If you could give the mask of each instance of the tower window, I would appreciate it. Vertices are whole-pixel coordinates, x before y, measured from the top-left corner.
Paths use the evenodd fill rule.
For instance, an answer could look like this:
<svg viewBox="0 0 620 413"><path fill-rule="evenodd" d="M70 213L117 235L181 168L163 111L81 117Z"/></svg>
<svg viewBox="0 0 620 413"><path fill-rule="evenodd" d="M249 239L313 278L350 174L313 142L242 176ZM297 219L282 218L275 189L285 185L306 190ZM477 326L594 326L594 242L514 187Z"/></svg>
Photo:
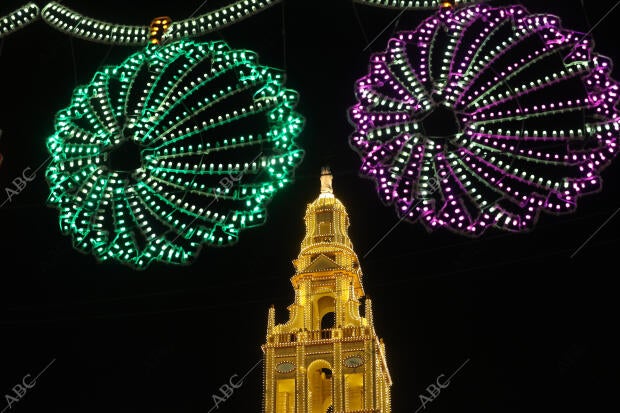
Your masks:
<svg viewBox="0 0 620 413"><path fill-rule="evenodd" d="M317 214L318 235L329 235L331 232L332 216L332 212L321 212Z"/></svg>
<svg viewBox="0 0 620 413"><path fill-rule="evenodd" d="M329 235L331 227L329 222L320 222L319 225L319 235Z"/></svg>

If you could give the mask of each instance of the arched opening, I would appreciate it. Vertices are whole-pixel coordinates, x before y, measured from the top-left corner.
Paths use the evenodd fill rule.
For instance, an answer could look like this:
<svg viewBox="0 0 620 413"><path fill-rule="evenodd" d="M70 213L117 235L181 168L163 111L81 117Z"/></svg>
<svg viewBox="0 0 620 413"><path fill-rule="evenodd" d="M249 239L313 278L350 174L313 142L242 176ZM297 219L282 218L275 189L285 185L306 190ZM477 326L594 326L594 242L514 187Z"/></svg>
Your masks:
<svg viewBox="0 0 620 413"><path fill-rule="evenodd" d="M316 320L318 325L314 327L322 330L334 328L336 324L335 307L336 303L334 297L330 296L323 296L317 300L317 311L318 319Z"/></svg>
<svg viewBox="0 0 620 413"><path fill-rule="evenodd" d="M335 312L332 311L325 314L321 319L320 330L325 330L330 329L335 327Z"/></svg>
<svg viewBox="0 0 620 413"><path fill-rule="evenodd" d="M332 371L331 366L326 360L315 360L307 367L308 383L308 398L310 409L309 413L325 413L333 403L332 394Z"/></svg>

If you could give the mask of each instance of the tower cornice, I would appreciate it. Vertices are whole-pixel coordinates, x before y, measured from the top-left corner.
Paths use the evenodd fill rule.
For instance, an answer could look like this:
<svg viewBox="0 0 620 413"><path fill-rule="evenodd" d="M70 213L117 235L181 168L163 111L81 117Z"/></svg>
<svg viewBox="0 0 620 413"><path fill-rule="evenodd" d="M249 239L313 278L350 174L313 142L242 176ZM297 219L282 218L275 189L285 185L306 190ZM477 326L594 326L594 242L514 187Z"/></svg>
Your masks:
<svg viewBox="0 0 620 413"><path fill-rule="evenodd" d="M291 283L295 289L299 288L303 281L317 281L322 279L326 280L339 278L338 277L350 279L351 284L352 283L356 299L360 299L365 295L362 283L358 273L342 268L337 269L317 272L300 272L291 277Z"/></svg>

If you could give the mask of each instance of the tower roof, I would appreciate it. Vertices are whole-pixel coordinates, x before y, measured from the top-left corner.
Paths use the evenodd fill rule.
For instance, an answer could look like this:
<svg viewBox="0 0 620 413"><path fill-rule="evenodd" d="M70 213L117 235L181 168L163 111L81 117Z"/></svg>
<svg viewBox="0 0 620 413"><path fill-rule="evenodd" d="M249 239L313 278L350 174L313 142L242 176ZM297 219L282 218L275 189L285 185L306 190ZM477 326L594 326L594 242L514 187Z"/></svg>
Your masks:
<svg viewBox="0 0 620 413"><path fill-rule="evenodd" d="M323 167L321 171L320 181L321 183L320 194L312 203L308 204L305 216L306 230L306 234L301 246L301 255L306 250L317 246L324 247L340 248L344 247L352 251L353 245L348 235L349 219L346 209L340 200L336 198L333 192L332 182L333 178L329 167Z"/></svg>

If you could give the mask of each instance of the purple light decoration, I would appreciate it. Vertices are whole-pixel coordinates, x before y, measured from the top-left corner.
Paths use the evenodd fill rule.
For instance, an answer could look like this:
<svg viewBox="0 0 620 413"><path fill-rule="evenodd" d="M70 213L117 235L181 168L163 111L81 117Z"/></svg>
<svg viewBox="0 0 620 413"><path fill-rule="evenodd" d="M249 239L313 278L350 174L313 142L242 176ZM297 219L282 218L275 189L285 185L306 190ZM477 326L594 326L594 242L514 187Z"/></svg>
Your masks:
<svg viewBox="0 0 620 413"><path fill-rule="evenodd" d="M619 84L610 77L613 65L609 58L593 53L594 41L582 34L562 28L558 16L538 14L532 16L522 6L500 7L477 5L459 9L444 8L420 24L415 30L399 32L389 40L387 51L371 55L368 74L357 81L355 91L358 103L350 109L349 120L357 128L350 138L350 144L362 157L361 173L375 180L381 201L396 207L399 216L411 222L420 221L429 231L441 227L470 236L479 236L489 227L518 232L532 229L541 211L558 214L575 211L578 197L601 190L600 173L617 154L620 121L617 108Z"/></svg>

